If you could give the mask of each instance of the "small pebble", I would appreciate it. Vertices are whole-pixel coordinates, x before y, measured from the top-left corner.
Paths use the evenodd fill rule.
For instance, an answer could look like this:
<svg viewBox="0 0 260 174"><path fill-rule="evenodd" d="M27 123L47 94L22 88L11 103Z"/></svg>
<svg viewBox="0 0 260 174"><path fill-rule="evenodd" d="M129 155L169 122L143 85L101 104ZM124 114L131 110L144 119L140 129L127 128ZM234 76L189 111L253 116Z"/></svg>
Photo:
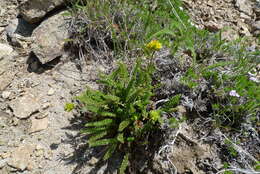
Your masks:
<svg viewBox="0 0 260 174"><path fill-rule="evenodd" d="M44 148L42 145L38 144L37 144L35 148L37 150L43 150Z"/></svg>
<svg viewBox="0 0 260 174"><path fill-rule="evenodd" d="M50 160L52 158L53 154L51 151L45 151L44 156L44 158Z"/></svg>
<svg viewBox="0 0 260 174"><path fill-rule="evenodd" d="M0 169L2 169L6 164L7 160L5 158L4 160L0 160Z"/></svg>
<svg viewBox="0 0 260 174"><path fill-rule="evenodd" d="M187 111L185 107L180 105L178 106L177 107L178 112L182 115L186 115L185 114Z"/></svg>
<svg viewBox="0 0 260 174"><path fill-rule="evenodd" d="M12 119L12 124L13 126L17 126L19 121L19 119L15 117Z"/></svg>
<svg viewBox="0 0 260 174"><path fill-rule="evenodd" d="M0 157L4 159L8 158L12 155L11 154L10 152L7 152L0 154Z"/></svg>
<svg viewBox="0 0 260 174"><path fill-rule="evenodd" d="M32 161L30 161L27 167L28 172L29 171L32 171L36 166L34 162Z"/></svg>
<svg viewBox="0 0 260 174"><path fill-rule="evenodd" d="M34 153L36 157L40 157L43 156L44 152L44 150L42 149L35 151L35 153Z"/></svg>
<svg viewBox="0 0 260 174"><path fill-rule="evenodd" d="M92 157L88 162L88 164L94 166L98 161L98 159L94 157Z"/></svg>
<svg viewBox="0 0 260 174"><path fill-rule="evenodd" d="M50 88L48 92L48 95L51 96L55 93L55 90L52 88Z"/></svg>
<svg viewBox="0 0 260 174"><path fill-rule="evenodd" d="M2 98L7 99L10 97L11 93L10 91L3 91L2 94Z"/></svg>
<svg viewBox="0 0 260 174"><path fill-rule="evenodd" d="M43 111L44 110L50 107L51 104L49 103L44 103L42 106Z"/></svg>

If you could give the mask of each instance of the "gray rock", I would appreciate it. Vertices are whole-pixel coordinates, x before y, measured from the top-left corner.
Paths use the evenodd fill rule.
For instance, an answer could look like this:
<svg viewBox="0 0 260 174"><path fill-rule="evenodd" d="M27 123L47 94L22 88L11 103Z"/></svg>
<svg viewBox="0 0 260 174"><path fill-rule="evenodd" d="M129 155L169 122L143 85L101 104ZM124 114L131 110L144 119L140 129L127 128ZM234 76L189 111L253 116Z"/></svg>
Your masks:
<svg viewBox="0 0 260 174"><path fill-rule="evenodd" d="M33 145L29 145L29 144L27 145L22 145L18 147L12 152L11 159L7 162L9 166L13 167L19 170L24 171L27 167L31 165L31 160L32 162L31 155L32 155L35 148Z"/></svg>
<svg viewBox="0 0 260 174"><path fill-rule="evenodd" d="M11 45L18 47L26 48L27 43L31 42L29 37L31 36L33 29L37 26L34 24L30 24L23 19L21 18L15 18L9 22L9 24L5 29L6 33L8 37L8 41L9 41Z"/></svg>
<svg viewBox="0 0 260 174"><path fill-rule="evenodd" d="M2 169L6 164L8 160L9 159L2 159L4 160L0 160L0 169Z"/></svg>
<svg viewBox="0 0 260 174"><path fill-rule="evenodd" d="M43 103L41 107L42 110L45 110L51 106L51 103L47 102L45 103Z"/></svg>
<svg viewBox="0 0 260 174"><path fill-rule="evenodd" d="M1 154L0 155L1 158L3 159L7 159L11 157L11 153L8 151L5 152Z"/></svg>
<svg viewBox="0 0 260 174"><path fill-rule="evenodd" d="M247 21L251 21L252 17L244 13L240 13L240 16L241 18L246 20Z"/></svg>
<svg viewBox="0 0 260 174"><path fill-rule="evenodd" d="M253 35L253 36L258 37L260 36L260 30L258 30L254 32Z"/></svg>
<svg viewBox="0 0 260 174"><path fill-rule="evenodd" d="M10 46L9 45L0 43L0 58L4 56L9 55L13 52L13 48Z"/></svg>
<svg viewBox="0 0 260 174"><path fill-rule="evenodd" d="M250 16L252 15L253 11L253 9L250 3L250 1L246 0L236 0L236 7L238 7L239 11L240 11Z"/></svg>
<svg viewBox="0 0 260 174"><path fill-rule="evenodd" d="M8 99L11 94L11 92L9 91L3 91L2 94L2 98L7 99Z"/></svg>
<svg viewBox="0 0 260 174"><path fill-rule="evenodd" d="M256 37L260 36L260 20L258 21L256 21L252 26L252 31L254 36Z"/></svg>
<svg viewBox="0 0 260 174"><path fill-rule="evenodd" d="M66 25L65 17L62 14L65 12L60 12L41 23L41 25L35 29L32 35L33 39L33 44L32 42L31 48L34 53L39 59L42 64L44 64L62 55L65 42L65 40L69 37Z"/></svg>
<svg viewBox="0 0 260 174"><path fill-rule="evenodd" d="M237 31L231 28L227 29L225 29L225 30L221 32L221 38L224 40L230 41L235 40L239 38L239 35Z"/></svg>
<svg viewBox="0 0 260 174"><path fill-rule="evenodd" d="M5 90L10 84L14 78L14 74L7 73L3 73L3 75L0 74L0 91ZM0 67L1 69L1 65Z"/></svg>
<svg viewBox="0 0 260 174"><path fill-rule="evenodd" d="M36 147L34 155L37 157L42 157L44 155L45 151L44 147L42 145L38 144L37 146L36 144Z"/></svg>
<svg viewBox="0 0 260 174"><path fill-rule="evenodd" d="M254 8L254 12L256 15L256 19L259 20L260 20L260 4L258 5Z"/></svg>
<svg viewBox="0 0 260 174"><path fill-rule="evenodd" d="M12 47L8 46L10 45L6 45L3 47L1 47L2 44L0 44L0 56L2 54L4 56L0 57L0 91L2 91L6 89L6 87L8 87L12 81L14 77L16 72L14 71L9 71L10 68L13 64L12 60L9 59L13 57L13 56ZM2 50L4 51L1 51Z"/></svg>
<svg viewBox="0 0 260 174"><path fill-rule="evenodd" d="M47 128L48 126L48 117L44 117L46 118L38 119L32 118L31 121L32 125L31 123L31 127L29 131L31 133L33 133L41 131Z"/></svg>
<svg viewBox="0 0 260 174"><path fill-rule="evenodd" d="M99 159L95 158L97 157L92 157L88 162L89 165L93 166L98 163Z"/></svg>
<svg viewBox="0 0 260 174"><path fill-rule="evenodd" d="M245 36L251 36L251 34L249 30L250 26L249 27L246 23L239 21L237 23L237 27L239 27L240 28L239 33Z"/></svg>
<svg viewBox="0 0 260 174"><path fill-rule="evenodd" d="M10 172L8 168L2 168L4 169L0 171L3 172L0 174L10 174L11 170Z"/></svg>
<svg viewBox="0 0 260 174"><path fill-rule="evenodd" d="M30 23L36 23L42 20L43 17L49 12L58 7L63 5L64 4L64 0L27 0L19 6L20 13L24 19Z"/></svg>
<svg viewBox="0 0 260 174"><path fill-rule="evenodd" d="M0 27L0 34L6 29L4 27Z"/></svg>
<svg viewBox="0 0 260 174"><path fill-rule="evenodd" d="M9 105L13 110L14 114L17 118L22 119L30 117L31 114L39 110L40 109L40 105L37 98L33 95L29 93L22 97L11 101Z"/></svg>
<svg viewBox="0 0 260 174"><path fill-rule="evenodd" d="M55 91L53 88L50 88L47 94L49 96L50 96L54 95Z"/></svg>
<svg viewBox="0 0 260 174"><path fill-rule="evenodd" d="M260 20L258 21L257 21L252 25L252 29L253 31L260 30Z"/></svg>

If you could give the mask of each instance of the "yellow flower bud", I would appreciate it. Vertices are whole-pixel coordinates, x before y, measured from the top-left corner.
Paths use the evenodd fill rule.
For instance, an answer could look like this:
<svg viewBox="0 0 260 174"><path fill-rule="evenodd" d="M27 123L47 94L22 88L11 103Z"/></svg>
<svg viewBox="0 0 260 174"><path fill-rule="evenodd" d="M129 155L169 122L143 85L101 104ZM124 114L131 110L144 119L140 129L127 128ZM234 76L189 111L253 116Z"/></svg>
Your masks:
<svg viewBox="0 0 260 174"><path fill-rule="evenodd" d="M157 40L153 40L149 42L146 46L146 48L153 51L157 51L161 49L162 48L162 44Z"/></svg>

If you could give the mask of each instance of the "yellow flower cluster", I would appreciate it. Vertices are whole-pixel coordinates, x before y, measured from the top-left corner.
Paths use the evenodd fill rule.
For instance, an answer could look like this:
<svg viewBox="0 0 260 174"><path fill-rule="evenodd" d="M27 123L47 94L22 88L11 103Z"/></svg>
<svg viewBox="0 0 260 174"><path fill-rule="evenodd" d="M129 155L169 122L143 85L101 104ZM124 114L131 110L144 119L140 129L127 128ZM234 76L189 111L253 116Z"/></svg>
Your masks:
<svg viewBox="0 0 260 174"><path fill-rule="evenodd" d="M161 49L162 48L162 44L157 40L153 40L149 42L146 46L146 48L153 51L157 51Z"/></svg>

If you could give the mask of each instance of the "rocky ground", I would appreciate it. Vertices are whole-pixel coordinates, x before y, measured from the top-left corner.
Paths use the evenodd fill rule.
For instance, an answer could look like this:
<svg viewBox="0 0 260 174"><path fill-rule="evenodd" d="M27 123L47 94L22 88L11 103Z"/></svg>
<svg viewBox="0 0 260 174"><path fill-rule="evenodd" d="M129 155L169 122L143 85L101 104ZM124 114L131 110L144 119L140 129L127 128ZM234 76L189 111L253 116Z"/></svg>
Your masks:
<svg viewBox="0 0 260 174"><path fill-rule="evenodd" d="M18 9L19 2L15 1L0 1L0 32L1 36L0 51L0 131L0 174L19 173L48 174L72 173L77 164L73 162L74 149L73 143L67 141L77 134L78 130L74 130L70 121L73 117L73 113L66 113L64 110L64 104L71 101L71 97L79 93L86 84L91 85L99 66L94 64L87 66L88 72L82 72L78 70L75 63L68 61L71 57L63 52L64 40L67 36L67 30L63 25L65 21L60 11L56 11L54 15L47 18L40 24L38 20L43 20L44 12L38 14L36 25L34 18L25 21ZM33 55L30 50L34 50ZM35 58L36 54L39 59Z"/></svg>
<svg viewBox="0 0 260 174"><path fill-rule="evenodd" d="M63 15L65 9L63 0L46 0L42 5L35 0L11 0L7 1L0 1L0 174L14 173L19 174L58 174L89 173L94 172L92 165L96 163L96 159L92 158L87 162L81 158L85 157L81 153L77 137L79 131L77 127L78 123L73 113L64 112L64 104L71 101L72 97L80 93L86 85L96 87L95 80L99 71L106 71L111 68L96 62L90 62L86 64L84 69L79 68L72 55L64 49L65 41L68 37L69 18ZM224 35L228 39L232 39L239 35L258 36L260 32L260 1L232 0L225 0L221 1L205 0L196 1L185 0L185 7L189 11L195 25L201 28L205 28L213 32L225 27L230 27ZM172 160L179 173L216 173L221 166L221 158L217 155L219 151L218 147L200 142L206 135L217 136L224 136L219 132L212 133L208 130L194 131L195 123L190 124L183 124L180 129L175 132L178 137L173 151ZM96 173L104 173L104 169L100 168ZM258 161L260 156L258 150Z"/></svg>

